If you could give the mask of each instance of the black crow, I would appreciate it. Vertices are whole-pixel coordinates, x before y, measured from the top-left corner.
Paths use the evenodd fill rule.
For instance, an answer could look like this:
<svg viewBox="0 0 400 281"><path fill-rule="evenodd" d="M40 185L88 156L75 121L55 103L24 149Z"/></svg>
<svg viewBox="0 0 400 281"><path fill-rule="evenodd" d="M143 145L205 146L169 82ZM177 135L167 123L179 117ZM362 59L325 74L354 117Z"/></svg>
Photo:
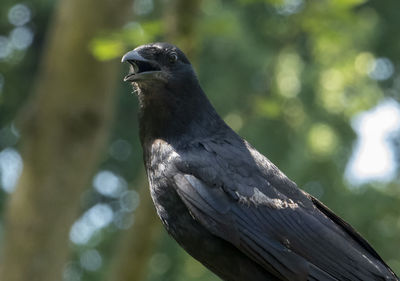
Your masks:
<svg viewBox="0 0 400 281"><path fill-rule="evenodd" d="M139 100L139 114L140 136L151 193L157 212L169 234L191 255L225 281L298 280L399 280L394 273L371 246L347 223L337 216L318 200L301 190L272 163L233 131L218 115L201 88L192 66L182 51L175 46L167 43L154 43L141 46L123 55L122 62L130 63L130 72L123 80L132 83Z"/></svg>

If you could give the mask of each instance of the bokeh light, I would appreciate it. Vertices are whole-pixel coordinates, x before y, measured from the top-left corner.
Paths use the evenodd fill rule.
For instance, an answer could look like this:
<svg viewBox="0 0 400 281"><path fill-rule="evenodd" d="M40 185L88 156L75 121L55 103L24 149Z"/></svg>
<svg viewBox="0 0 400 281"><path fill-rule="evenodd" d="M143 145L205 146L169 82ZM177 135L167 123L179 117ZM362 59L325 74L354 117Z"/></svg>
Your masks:
<svg viewBox="0 0 400 281"><path fill-rule="evenodd" d="M110 171L105 170L103 171L99 171L95 176L93 180L93 185L96 191L105 196L116 198L124 191L127 189L127 184L125 180L121 177L117 175Z"/></svg>
<svg viewBox="0 0 400 281"><path fill-rule="evenodd" d="M1 186L6 193L11 193L14 189L19 178L21 174L23 166L23 162L19 152L12 148L6 148L0 152L0 172Z"/></svg>
<svg viewBox="0 0 400 281"><path fill-rule="evenodd" d="M282 96L290 98L296 96L300 92L301 88L301 82L300 78L301 72L303 68L303 64L300 58L297 54L290 52L284 52L279 55L278 62L277 77L277 81L279 92Z"/></svg>
<svg viewBox="0 0 400 281"><path fill-rule="evenodd" d="M119 229L127 229L131 227L134 223L134 216L132 213L128 213L124 211L120 210L114 213L114 218L113 222L115 226Z"/></svg>
<svg viewBox="0 0 400 281"><path fill-rule="evenodd" d="M354 66L356 71L362 74L368 74L368 73L373 67L373 65L375 60L374 55L368 52L362 52L357 55L355 59Z"/></svg>
<svg viewBox="0 0 400 281"><path fill-rule="evenodd" d="M334 91L341 90L343 87L343 83L344 81L342 72L336 69L330 69L328 70L327 70L322 73L320 82L325 89L330 91Z"/></svg>
<svg viewBox="0 0 400 281"><path fill-rule="evenodd" d="M119 199L120 205L121 210L127 212L131 212L135 210L139 205L140 199L139 194L134 190L129 190L122 193Z"/></svg>
<svg viewBox="0 0 400 281"><path fill-rule="evenodd" d="M224 120L233 130L238 131L242 128L243 124L243 120L241 116L239 114L235 113L230 113L226 116L225 116Z"/></svg>
<svg viewBox="0 0 400 281"><path fill-rule="evenodd" d="M27 48L32 44L33 40L33 33L29 28L25 27L17 27L12 30L10 37L11 43L15 49L19 50L23 50Z"/></svg>
<svg viewBox="0 0 400 281"><path fill-rule="evenodd" d="M29 22L31 18L31 12L29 8L26 5L22 4L17 4L10 8L8 15L8 19L10 23L16 26L21 26Z"/></svg>
<svg viewBox="0 0 400 281"><path fill-rule="evenodd" d="M82 268L88 271L97 271L102 265L102 258L100 254L97 250L93 249L91 249L84 251L80 256L80 264Z"/></svg>
<svg viewBox="0 0 400 281"><path fill-rule="evenodd" d="M70 240L74 243L79 245L86 244L91 239L95 232L109 225L113 221L114 213L111 207L107 204L102 203L98 203L85 212L80 219L77 220L72 226L70 232Z"/></svg>
<svg viewBox="0 0 400 281"><path fill-rule="evenodd" d="M370 181L381 181L385 182L391 180L395 175L397 164L388 138L396 131L400 130L400 105L393 100L389 99L384 101L376 107L366 112L364 112L354 117L352 125L358 136L355 146L353 154L346 168L346 178L353 184L358 185Z"/></svg>
<svg viewBox="0 0 400 281"><path fill-rule="evenodd" d="M111 156L115 159L120 161L124 161L128 159L132 152L132 148L131 144L127 141L123 139L118 139L111 143L111 145L109 151L110 156Z"/></svg>
<svg viewBox="0 0 400 281"><path fill-rule="evenodd" d="M378 58L373 61L373 62L370 67L368 74L372 79L379 80L385 80L389 78L393 75L394 69L393 63L387 58Z"/></svg>
<svg viewBox="0 0 400 281"><path fill-rule="evenodd" d="M327 124L321 123L315 123L310 129L308 135L308 142L310 150L313 156L320 157L326 157L332 155L337 147L338 143L337 137L335 132L332 127Z"/></svg>
<svg viewBox="0 0 400 281"><path fill-rule="evenodd" d="M284 15L287 16L300 12L302 10L304 2L302 1L304 0L283 0L282 3L278 4L276 9L278 14Z"/></svg>
<svg viewBox="0 0 400 281"><path fill-rule="evenodd" d="M12 46L11 42L8 37L4 36L0 36L0 60L7 58L12 52Z"/></svg>

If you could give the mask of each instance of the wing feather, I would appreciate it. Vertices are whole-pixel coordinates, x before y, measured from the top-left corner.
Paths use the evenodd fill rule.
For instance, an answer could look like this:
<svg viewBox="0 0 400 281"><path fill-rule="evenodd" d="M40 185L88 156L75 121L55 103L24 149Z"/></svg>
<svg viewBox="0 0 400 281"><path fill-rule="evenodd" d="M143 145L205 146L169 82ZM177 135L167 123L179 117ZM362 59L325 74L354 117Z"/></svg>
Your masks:
<svg viewBox="0 0 400 281"><path fill-rule="evenodd" d="M390 269L372 248L352 227L335 215L319 201L303 192L267 159L242 140L232 140L228 142L209 142L202 145L196 144L197 151L189 154L187 148L175 165L176 169L174 173L172 184L194 218L213 234L231 243L254 261L280 278L290 280L361 280L365 281L384 280L398 280Z"/></svg>
<svg viewBox="0 0 400 281"><path fill-rule="evenodd" d="M377 280L373 276L384 276L379 267L370 264L373 257L359 245L352 238L344 232L332 231L328 226L333 222L321 221L328 219L324 214L318 211L311 212L298 205L288 202L275 202L276 206L265 204L255 204L256 199L249 197L247 201L240 196L234 197L225 192L223 188L211 187L193 175L179 173L174 176L174 183L178 194L186 205L193 217L209 230L213 234L228 241L269 271L276 272L282 275L286 280ZM363 260L359 260L364 255Z"/></svg>

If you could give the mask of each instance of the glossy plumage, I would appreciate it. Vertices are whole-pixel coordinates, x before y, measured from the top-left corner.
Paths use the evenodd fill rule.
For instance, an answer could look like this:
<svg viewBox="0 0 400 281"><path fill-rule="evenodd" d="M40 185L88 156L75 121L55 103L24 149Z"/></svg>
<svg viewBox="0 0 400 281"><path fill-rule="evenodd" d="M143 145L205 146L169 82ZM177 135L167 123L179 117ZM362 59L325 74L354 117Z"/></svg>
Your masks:
<svg viewBox="0 0 400 281"><path fill-rule="evenodd" d="M167 230L186 251L223 279L228 281L295 280L399 280L375 251L352 227L334 214L319 201L301 190L273 164L227 126L214 109L201 89L190 63L181 51L172 45L163 42L141 46L124 56L123 60L135 65L136 72L125 79L132 82L140 100L140 114L139 118L145 165L148 175L152 197L158 214Z"/></svg>

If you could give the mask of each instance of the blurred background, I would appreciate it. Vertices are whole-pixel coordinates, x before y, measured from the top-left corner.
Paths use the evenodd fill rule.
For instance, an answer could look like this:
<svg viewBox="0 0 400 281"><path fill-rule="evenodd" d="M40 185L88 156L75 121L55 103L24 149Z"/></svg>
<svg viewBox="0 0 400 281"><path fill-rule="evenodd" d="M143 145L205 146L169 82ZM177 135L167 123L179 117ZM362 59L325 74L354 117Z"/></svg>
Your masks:
<svg viewBox="0 0 400 281"><path fill-rule="evenodd" d="M302 188L318 198L351 224L365 237L396 272L400 274L400 182L399 178L400 148L400 2L396 0L324 0L318 1L296 0L39 0L1 0L0 8L0 281L90 281L94 280L115 281L213 281L220 280L186 254L163 230L150 202L138 137L137 116L137 99L130 86L121 82L129 67L118 62L126 51L144 43L166 41L176 44L190 57L205 91L226 122L276 164Z"/></svg>

